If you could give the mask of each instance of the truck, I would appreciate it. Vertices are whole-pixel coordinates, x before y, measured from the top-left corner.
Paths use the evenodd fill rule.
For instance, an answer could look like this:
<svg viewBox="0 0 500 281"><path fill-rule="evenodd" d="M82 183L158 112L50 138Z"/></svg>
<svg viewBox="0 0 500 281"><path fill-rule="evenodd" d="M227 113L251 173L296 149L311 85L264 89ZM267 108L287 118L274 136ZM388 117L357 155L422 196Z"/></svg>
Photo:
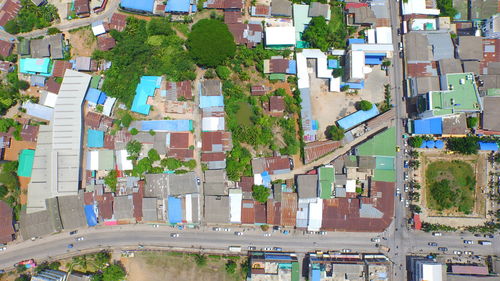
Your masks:
<svg viewBox="0 0 500 281"><path fill-rule="evenodd" d="M233 252L237 253L241 252L241 246L229 246L228 250L230 251L228 252Z"/></svg>

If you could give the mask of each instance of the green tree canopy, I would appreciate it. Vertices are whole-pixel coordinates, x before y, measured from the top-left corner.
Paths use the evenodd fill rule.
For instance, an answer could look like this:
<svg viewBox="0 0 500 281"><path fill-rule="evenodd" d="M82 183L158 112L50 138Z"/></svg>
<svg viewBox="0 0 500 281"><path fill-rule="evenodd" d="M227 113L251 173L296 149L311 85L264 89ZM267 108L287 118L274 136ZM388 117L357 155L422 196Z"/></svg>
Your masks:
<svg viewBox="0 0 500 281"><path fill-rule="evenodd" d="M222 64L227 58L231 58L235 55L236 47L233 36L229 31L227 25L215 19L202 19L193 25L191 33L190 33L187 41L187 45L189 49L189 54L197 64L209 67L216 67Z"/></svg>
<svg viewBox="0 0 500 281"><path fill-rule="evenodd" d="M117 171L115 170L111 170L104 178L104 183L114 192L116 191L117 183Z"/></svg>
<svg viewBox="0 0 500 281"><path fill-rule="evenodd" d="M228 260L225 266L225 268L226 272L230 274L234 274L236 270L237 265L234 261L230 260Z"/></svg>
<svg viewBox="0 0 500 281"><path fill-rule="evenodd" d="M408 144L412 147L416 148L420 148L422 145L424 140L423 139L421 136L415 136L408 139ZM418 157L418 154L417 155Z"/></svg>
<svg viewBox="0 0 500 281"><path fill-rule="evenodd" d="M133 141L128 142L126 146L126 149L132 159L137 159L141 150L142 150L142 145L139 141L135 140L131 140Z"/></svg>
<svg viewBox="0 0 500 281"><path fill-rule="evenodd" d="M131 122L133 121L133 117L127 112L122 116L121 121L121 125L124 127L129 127Z"/></svg>
<svg viewBox="0 0 500 281"><path fill-rule="evenodd" d="M31 31L35 29L41 29L50 26L53 21L59 18L57 10L55 6L51 4L47 4L39 7L34 4L31 0L21 0L21 8L18 14L14 19L9 21L4 27L7 32L14 34L27 32Z"/></svg>
<svg viewBox="0 0 500 281"><path fill-rule="evenodd" d="M304 40L310 43L313 48L318 48L323 51L327 51L329 47L331 47L333 43L329 39L329 30L327 22L323 16L313 17L304 32L302 36Z"/></svg>
<svg viewBox="0 0 500 281"><path fill-rule="evenodd" d="M265 186L259 185L254 185L252 189L252 195L255 200L259 202L263 203L267 202L267 200L270 195L270 189L266 188Z"/></svg>
<svg viewBox="0 0 500 281"><path fill-rule="evenodd" d="M470 117L468 118L467 119L467 126L472 129L472 128L476 128L478 123L478 118L476 117Z"/></svg>
<svg viewBox="0 0 500 281"><path fill-rule="evenodd" d="M372 109L373 108L373 104L370 102L366 100L361 100L357 105L358 110L360 110L367 111Z"/></svg>
<svg viewBox="0 0 500 281"><path fill-rule="evenodd" d="M343 77L344 75L344 69L342 68L335 68L337 69L333 69L332 72L333 77L337 78L339 77Z"/></svg>
<svg viewBox="0 0 500 281"><path fill-rule="evenodd" d="M452 20L458 12L457 11L453 6L453 0L437 0L437 6L441 13L440 16L450 17Z"/></svg>
<svg viewBox="0 0 500 281"><path fill-rule="evenodd" d="M96 274L92 276L92 281L121 281L125 279L126 273L124 269L118 265L114 264L112 264L105 268L103 271Z"/></svg>
<svg viewBox="0 0 500 281"><path fill-rule="evenodd" d="M218 76L221 80L226 80L230 77L231 73L231 71L228 67L220 65L216 67L216 72Z"/></svg>
<svg viewBox="0 0 500 281"><path fill-rule="evenodd" d="M342 140L344 137L344 130L340 127L334 126L336 125L332 125L327 127L326 134L327 138L336 141Z"/></svg>
<svg viewBox="0 0 500 281"><path fill-rule="evenodd" d="M182 162L180 160L173 158L166 158L161 160L161 165L169 170L175 170L181 167L182 166Z"/></svg>
<svg viewBox="0 0 500 281"><path fill-rule="evenodd" d="M158 161L160 160L160 156L156 149L150 149L148 152L148 158L153 162Z"/></svg>
<svg viewBox="0 0 500 281"><path fill-rule="evenodd" d="M479 146L475 137L464 137L462 138L448 138L447 143L447 147L448 149L465 155L476 154Z"/></svg>

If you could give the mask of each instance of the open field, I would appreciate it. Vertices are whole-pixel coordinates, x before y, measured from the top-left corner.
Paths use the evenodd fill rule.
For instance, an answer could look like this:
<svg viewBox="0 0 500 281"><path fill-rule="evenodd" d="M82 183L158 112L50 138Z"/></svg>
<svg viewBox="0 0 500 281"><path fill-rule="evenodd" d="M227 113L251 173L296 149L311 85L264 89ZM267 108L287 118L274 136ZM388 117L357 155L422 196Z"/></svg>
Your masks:
<svg viewBox="0 0 500 281"><path fill-rule="evenodd" d="M174 252L144 252L140 253L136 253L134 258L123 258L122 262L126 269L127 273L127 280L136 281L150 281L171 280L196 281L194 280L215 281L223 281L244 280L241 270L241 265L246 259L237 256L229 259L218 255L204 255L206 264L202 264L196 261L197 258L195 254L191 254ZM237 264L235 273L231 274L226 272L226 264L229 260L233 261Z"/></svg>
<svg viewBox="0 0 500 281"><path fill-rule="evenodd" d="M71 55L73 58L79 56L91 56L93 52L97 47L97 40L95 36L94 36L90 27L86 27L78 29L74 32L66 32L65 37L71 44Z"/></svg>

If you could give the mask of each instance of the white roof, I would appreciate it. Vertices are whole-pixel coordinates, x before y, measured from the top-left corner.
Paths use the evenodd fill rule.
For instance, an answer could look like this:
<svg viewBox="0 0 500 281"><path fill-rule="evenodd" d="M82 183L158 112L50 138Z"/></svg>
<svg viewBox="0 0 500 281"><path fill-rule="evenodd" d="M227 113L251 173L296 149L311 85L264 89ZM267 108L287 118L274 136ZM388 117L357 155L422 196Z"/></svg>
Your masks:
<svg viewBox="0 0 500 281"><path fill-rule="evenodd" d="M102 113L107 116L110 117L112 113L112 110L116 101L116 98L107 96L107 97L103 106L103 111Z"/></svg>
<svg viewBox="0 0 500 281"><path fill-rule="evenodd" d="M54 108L57 100L58 95L47 91L42 91L41 94L40 102L42 105Z"/></svg>
<svg viewBox="0 0 500 281"><path fill-rule="evenodd" d="M365 53L362 51L351 51L350 70L350 78L353 79L364 79L365 77L364 69L365 65Z"/></svg>
<svg viewBox="0 0 500 281"><path fill-rule="evenodd" d="M28 213L45 210L45 199L67 195L77 195L81 180L81 154L82 132L82 104L89 84L91 79L90 75L71 70L66 70L54 109L53 119L50 125L44 125L40 126L38 139L33 167L33 171L30 183L28 187L28 196L27 211Z"/></svg>
<svg viewBox="0 0 500 281"><path fill-rule="evenodd" d="M276 27L266 27L265 31L266 45L295 45L295 30L294 26L278 26Z"/></svg>
<svg viewBox="0 0 500 281"><path fill-rule="evenodd" d="M332 70L328 68L328 62L327 55L318 49L303 49L302 52L296 54L297 63L297 67L298 85L299 89L309 88L309 75L307 65L307 59L316 59L317 63L316 62L317 70L316 68L317 77L320 78L329 79L329 91L340 91L340 78L334 78L332 75Z"/></svg>
<svg viewBox="0 0 500 281"><path fill-rule="evenodd" d="M230 222L240 224L241 222L241 215L242 199L243 195L241 189L229 189L229 193L230 213Z"/></svg>
<svg viewBox="0 0 500 281"><path fill-rule="evenodd" d="M376 27L376 43L379 44L392 44L392 31L391 27Z"/></svg>
<svg viewBox="0 0 500 281"><path fill-rule="evenodd" d="M406 2L402 1L402 9L403 15L419 14L430 15L439 15L441 10L437 9L427 9L426 4L426 0L409 0Z"/></svg>
<svg viewBox="0 0 500 281"><path fill-rule="evenodd" d="M96 151L88 151L87 153L87 157L86 162L87 170L91 171L100 169L99 168L99 151L95 150Z"/></svg>
<svg viewBox="0 0 500 281"><path fill-rule="evenodd" d="M346 192L356 192L356 180L346 180Z"/></svg>
<svg viewBox="0 0 500 281"><path fill-rule="evenodd" d="M225 130L225 126L224 117L205 117L203 118L202 119L202 131L223 131Z"/></svg>
<svg viewBox="0 0 500 281"><path fill-rule="evenodd" d="M323 200L318 198L317 201L309 204L308 228L308 231L319 231L322 225L323 209Z"/></svg>
<svg viewBox="0 0 500 281"><path fill-rule="evenodd" d="M375 29L369 29L365 31L367 38L367 42L370 44L375 44L376 42L376 40Z"/></svg>
<svg viewBox="0 0 500 281"><path fill-rule="evenodd" d="M385 52L392 52L394 49L392 44L351 44L350 46L351 50L356 51L364 51L368 53L372 52L376 53Z"/></svg>
<svg viewBox="0 0 500 281"><path fill-rule="evenodd" d="M97 21L99 22L94 22L92 25L92 29L94 36L97 36L106 33L106 31L102 21Z"/></svg>
<svg viewBox="0 0 500 281"><path fill-rule="evenodd" d="M254 174L254 185L263 185L263 179L260 173L258 174Z"/></svg>
<svg viewBox="0 0 500 281"><path fill-rule="evenodd" d="M124 171L133 169L133 164L131 160L127 159L129 155L127 151L125 150L119 150L115 151L117 166L118 170Z"/></svg>
<svg viewBox="0 0 500 281"><path fill-rule="evenodd" d="M423 264L422 267L422 280L431 281L442 281L442 273L443 269L441 264Z"/></svg>
<svg viewBox="0 0 500 281"><path fill-rule="evenodd" d="M193 222L192 217L192 201L193 199L191 194L186 194L185 197L185 219L187 223L191 223Z"/></svg>

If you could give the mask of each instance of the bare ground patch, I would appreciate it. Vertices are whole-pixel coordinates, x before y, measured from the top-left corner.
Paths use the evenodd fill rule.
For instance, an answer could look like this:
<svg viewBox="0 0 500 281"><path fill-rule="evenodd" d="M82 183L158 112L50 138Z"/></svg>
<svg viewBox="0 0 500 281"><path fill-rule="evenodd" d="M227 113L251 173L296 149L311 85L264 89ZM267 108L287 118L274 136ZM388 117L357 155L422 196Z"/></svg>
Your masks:
<svg viewBox="0 0 500 281"><path fill-rule="evenodd" d="M88 28L82 28L74 32L65 32L65 37L71 44L71 54L72 58L79 56L91 56L94 51L97 47L97 38L93 35L92 31L89 26Z"/></svg>

